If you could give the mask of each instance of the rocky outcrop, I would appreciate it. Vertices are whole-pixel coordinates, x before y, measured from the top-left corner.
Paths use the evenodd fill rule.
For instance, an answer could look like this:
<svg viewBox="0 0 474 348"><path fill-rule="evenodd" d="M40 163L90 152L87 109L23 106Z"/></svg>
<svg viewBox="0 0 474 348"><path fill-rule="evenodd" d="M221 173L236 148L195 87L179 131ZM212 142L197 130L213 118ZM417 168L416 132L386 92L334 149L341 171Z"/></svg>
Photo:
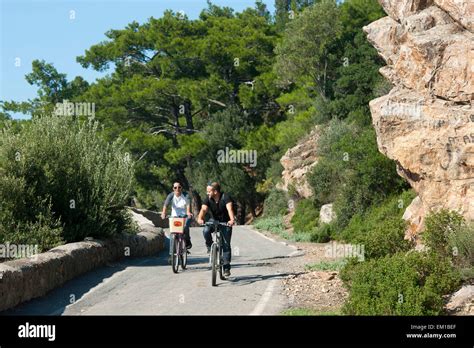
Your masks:
<svg viewBox="0 0 474 348"><path fill-rule="evenodd" d="M456 315L474 315L474 285L465 285L459 290L450 296L449 300L445 307L449 314Z"/></svg>
<svg viewBox="0 0 474 348"><path fill-rule="evenodd" d="M418 194L417 201L409 207L406 217L410 224L409 234L416 236L423 226L423 218L428 212L443 209L457 210L469 220L474 220L474 65L473 2L468 0L379 0L389 17L378 20L364 27L368 38L388 65L379 71L395 85L389 94L371 101L370 106L379 149L384 154L397 162L398 173L406 179Z"/></svg>
<svg viewBox="0 0 474 348"><path fill-rule="evenodd" d="M63 245L52 249L44 253L38 254L31 257L0 263L0 311L6 310L31 299L42 296L55 288L84 273L105 265L110 262L126 257L141 257L155 255L165 247L165 237L162 229L154 226L149 220L139 219L134 215L133 217L139 226L141 232L136 235L123 234L107 241L91 240Z"/></svg>
<svg viewBox="0 0 474 348"><path fill-rule="evenodd" d="M287 151L280 161L284 169L282 173L282 183L276 187L287 192L291 186L294 188L300 197L307 198L313 195L312 189L311 188L307 181L306 176L317 163L318 159L316 151L318 142L320 135L320 129L317 125L309 135L304 138L295 146L287 150Z"/></svg>
<svg viewBox="0 0 474 348"><path fill-rule="evenodd" d="M320 212L319 222L328 224L332 222L336 217L335 213L333 209L333 205L332 203L330 204L326 204L321 207Z"/></svg>
<svg viewBox="0 0 474 348"><path fill-rule="evenodd" d="M455 20L467 29L472 32L474 32L474 2L471 0L466 0L462 1L458 0L434 0L435 4L448 13Z"/></svg>
<svg viewBox="0 0 474 348"><path fill-rule="evenodd" d="M415 242L417 236L417 232L423 228L423 223L425 212L424 207L418 195L411 203L407 208L404 213L402 218L406 221L408 225L405 238L409 240Z"/></svg>

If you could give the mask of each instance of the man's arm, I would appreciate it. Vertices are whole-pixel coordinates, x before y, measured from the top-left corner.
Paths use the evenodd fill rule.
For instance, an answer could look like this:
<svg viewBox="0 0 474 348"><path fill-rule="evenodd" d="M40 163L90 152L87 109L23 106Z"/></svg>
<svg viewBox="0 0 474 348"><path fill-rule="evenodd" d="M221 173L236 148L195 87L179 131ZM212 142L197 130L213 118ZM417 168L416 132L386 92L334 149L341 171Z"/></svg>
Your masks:
<svg viewBox="0 0 474 348"><path fill-rule="evenodd" d="M228 223L231 226L235 224L235 218L233 210L232 202L228 202L226 205L227 210L229 214L230 220Z"/></svg>
<svg viewBox="0 0 474 348"><path fill-rule="evenodd" d="M197 220L200 225L203 225L204 223L204 217L208 210L208 206L204 204L203 204L199 213L198 218Z"/></svg>

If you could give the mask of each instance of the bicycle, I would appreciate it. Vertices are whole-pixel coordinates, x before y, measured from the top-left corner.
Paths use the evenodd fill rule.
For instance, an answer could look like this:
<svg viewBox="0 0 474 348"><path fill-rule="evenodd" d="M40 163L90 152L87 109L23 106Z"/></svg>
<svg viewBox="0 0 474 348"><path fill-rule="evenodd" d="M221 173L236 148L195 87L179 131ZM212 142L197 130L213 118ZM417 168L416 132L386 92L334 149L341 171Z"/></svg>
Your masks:
<svg viewBox="0 0 474 348"><path fill-rule="evenodd" d="M174 273L178 273L179 268L180 264L183 270L185 270L187 265L187 256L188 252L184 235L184 231L186 220L186 218L168 216L169 220L171 245L171 263L172 269Z"/></svg>
<svg viewBox="0 0 474 348"><path fill-rule="evenodd" d="M231 225L214 220L210 220L201 226L210 226L215 229L210 233L217 235L215 239L213 237L213 242L211 246L210 255L209 261L211 266L212 271L212 275L211 282L212 286L217 286L216 277L217 279L217 271L219 271L219 275L221 280L226 280L226 277L224 276L223 251L222 245L223 243L222 239L223 239L222 235L220 231L219 226L224 226L228 227Z"/></svg>

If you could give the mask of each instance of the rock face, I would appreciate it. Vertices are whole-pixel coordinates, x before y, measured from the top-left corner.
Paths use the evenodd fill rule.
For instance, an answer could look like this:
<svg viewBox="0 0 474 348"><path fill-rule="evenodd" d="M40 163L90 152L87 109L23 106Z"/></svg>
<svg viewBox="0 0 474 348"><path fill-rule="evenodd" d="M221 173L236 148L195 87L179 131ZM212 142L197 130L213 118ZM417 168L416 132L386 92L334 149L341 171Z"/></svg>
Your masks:
<svg viewBox="0 0 474 348"><path fill-rule="evenodd" d="M388 65L379 71L395 85L389 94L371 101L370 105L374 126L376 130L379 151L397 162L399 174L406 179L418 194L417 201L409 207L406 217L410 222L410 238L423 228L423 218L428 212L443 209L457 210L469 220L474 220L474 26L474 1L468 0L379 0L389 17L384 17L363 28L368 38Z"/></svg>
<svg viewBox="0 0 474 348"><path fill-rule="evenodd" d="M313 195L312 190L306 179L306 174L311 171L312 167L316 165L318 161L316 151L318 142L320 135L320 131L318 126L316 126L309 135L302 139L297 145L292 148L290 148L280 160L281 163L284 168L282 175L283 182L277 188L287 191L290 186L294 187L300 197L307 198Z"/></svg>

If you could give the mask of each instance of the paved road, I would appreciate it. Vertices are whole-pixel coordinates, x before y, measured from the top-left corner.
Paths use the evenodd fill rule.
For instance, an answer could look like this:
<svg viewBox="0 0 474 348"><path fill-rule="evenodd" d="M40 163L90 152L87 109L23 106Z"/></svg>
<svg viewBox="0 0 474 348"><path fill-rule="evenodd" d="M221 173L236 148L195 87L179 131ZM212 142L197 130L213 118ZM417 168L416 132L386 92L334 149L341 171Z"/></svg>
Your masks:
<svg viewBox="0 0 474 348"><path fill-rule="evenodd" d="M155 257L130 259L98 269L75 279L56 289L44 297L31 301L3 314L26 315L250 315L266 315L277 314L287 305L284 296L280 294L282 274L278 272L278 264L285 257L295 253L294 248L269 239L246 226L234 227L232 239L233 256L232 263L232 275L228 281L218 281L218 287L211 287L211 276L201 228L192 228L191 233L193 244L192 252L188 259L188 269L175 275L167 263L168 251L164 251Z"/></svg>

